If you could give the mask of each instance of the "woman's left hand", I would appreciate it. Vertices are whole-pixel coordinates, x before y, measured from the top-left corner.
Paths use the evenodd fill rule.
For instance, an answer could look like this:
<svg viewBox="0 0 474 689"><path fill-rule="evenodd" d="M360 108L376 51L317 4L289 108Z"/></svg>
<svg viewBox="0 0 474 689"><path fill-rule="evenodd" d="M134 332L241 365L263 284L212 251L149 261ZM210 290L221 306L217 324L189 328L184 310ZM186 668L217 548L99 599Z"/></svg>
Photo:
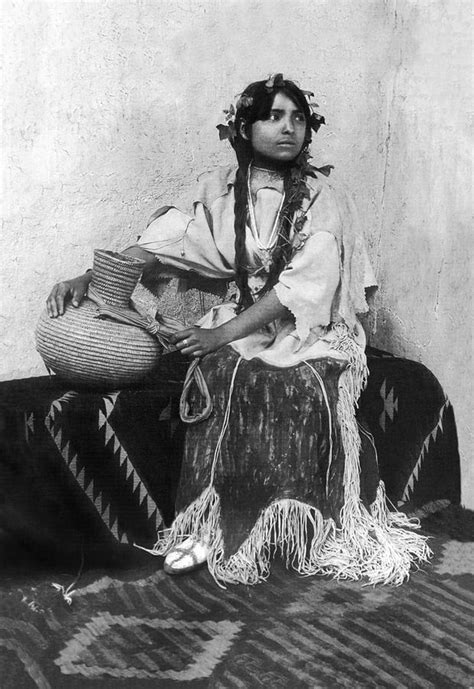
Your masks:
<svg viewBox="0 0 474 689"><path fill-rule="evenodd" d="M208 329L196 327L191 327L176 333L171 337L171 341L182 354L196 358L203 356L218 349L226 343L219 332L219 328L215 329Z"/></svg>

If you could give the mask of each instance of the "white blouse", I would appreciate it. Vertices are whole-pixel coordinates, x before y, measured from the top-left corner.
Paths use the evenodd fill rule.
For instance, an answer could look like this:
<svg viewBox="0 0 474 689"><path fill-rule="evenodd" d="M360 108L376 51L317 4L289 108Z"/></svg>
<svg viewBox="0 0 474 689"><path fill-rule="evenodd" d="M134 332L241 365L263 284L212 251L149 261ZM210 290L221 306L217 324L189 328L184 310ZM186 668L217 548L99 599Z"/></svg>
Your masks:
<svg viewBox="0 0 474 689"><path fill-rule="evenodd" d="M330 356L342 357L341 353L331 350L331 323L332 307L341 279L341 257L334 225L340 223L337 205L326 187L320 186L315 201L307 211L302 231L292 237L295 249L292 259L282 272L274 289L279 300L289 311L288 316L277 320L231 345L246 359L257 357L272 365L283 367L292 366L304 360ZM206 277L231 279L235 276L234 195L230 185L208 205L198 200L194 205L194 215L188 215L172 207L151 222L137 243L155 255L163 263L183 270L193 270ZM251 174L250 191L252 201L246 235L246 245L249 274L249 286L256 299L266 280L269 252L276 243L277 219L283 196L283 180L277 175L255 170ZM235 303L226 303L212 308L198 323L201 327L217 327L235 316ZM353 335L361 347L365 345L364 333L357 320ZM375 284L369 273L367 282Z"/></svg>

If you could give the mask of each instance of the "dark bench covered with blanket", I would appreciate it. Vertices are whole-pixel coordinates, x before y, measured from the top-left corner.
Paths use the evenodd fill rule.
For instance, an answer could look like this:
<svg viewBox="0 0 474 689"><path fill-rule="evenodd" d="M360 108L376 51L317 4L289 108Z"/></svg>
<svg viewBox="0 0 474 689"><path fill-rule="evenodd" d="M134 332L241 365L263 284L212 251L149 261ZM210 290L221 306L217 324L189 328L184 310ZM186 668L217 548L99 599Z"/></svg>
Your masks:
<svg viewBox="0 0 474 689"><path fill-rule="evenodd" d="M41 552L76 557L82 550L91 557L121 555L136 543L152 546L157 530L172 520L185 429L179 419L178 404L186 363L177 353L163 358L159 368L146 386L105 393L83 389L73 389L55 377L43 377L0 383L0 528ZM385 483L388 497L397 508L412 513L436 509L460 501L460 469L453 409L435 377L421 364L369 348L367 353L370 373L368 385L361 398L359 411L374 438L381 477Z"/></svg>

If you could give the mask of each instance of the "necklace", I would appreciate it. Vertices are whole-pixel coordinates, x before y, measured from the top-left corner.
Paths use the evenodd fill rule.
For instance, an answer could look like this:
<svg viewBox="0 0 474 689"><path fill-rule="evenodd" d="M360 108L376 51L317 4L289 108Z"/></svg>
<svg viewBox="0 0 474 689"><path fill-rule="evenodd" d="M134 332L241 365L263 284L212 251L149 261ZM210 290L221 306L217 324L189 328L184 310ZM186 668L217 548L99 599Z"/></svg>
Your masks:
<svg viewBox="0 0 474 689"><path fill-rule="evenodd" d="M271 265L274 246L278 236L281 220L281 213L284 202L284 193L282 196L278 210L276 214L274 222L266 244L263 244L260 237L257 224L254 204L251 191L251 175L253 167L252 162L249 166L247 176L247 193L250 229L260 253L264 269L268 271Z"/></svg>

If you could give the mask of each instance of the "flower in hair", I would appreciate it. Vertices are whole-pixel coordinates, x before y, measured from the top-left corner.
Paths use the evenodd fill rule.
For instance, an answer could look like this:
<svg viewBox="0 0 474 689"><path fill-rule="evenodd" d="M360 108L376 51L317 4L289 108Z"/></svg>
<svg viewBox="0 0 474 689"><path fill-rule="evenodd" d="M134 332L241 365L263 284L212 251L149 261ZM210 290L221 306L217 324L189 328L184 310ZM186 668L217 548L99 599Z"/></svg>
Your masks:
<svg viewBox="0 0 474 689"><path fill-rule="evenodd" d="M244 93L242 94L241 94L238 100L236 105L236 109L252 107L254 98Z"/></svg>
<svg viewBox="0 0 474 689"><path fill-rule="evenodd" d="M239 95L236 105L232 104L228 108L223 110L224 118L225 121L218 124L216 128L219 130L219 139L222 140L228 139L232 144L236 135L235 116L238 109L247 108L251 107L253 103L253 97L247 95L244 93Z"/></svg>
<svg viewBox="0 0 474 689"><path fill-rule="evenodd" d="M325 124L325 118L321 115L313 110L313 103L309 103L310 107L312 111L309 121L310 127L316 134L322 124Z"/></svg>
<svg viewBox="0 0 474 689"><path fill-rule="evenodd" d="M235 137L235 117L236 109L232 103L228 109L224 109L223 112L225 119L224 123L220 123L216 126L219 132L219 140L229 139L232 143Z"/></svg>
<svg viewBox="0 0 474 689"><path fill-rule="evenodd" d="M274 88L282 85L284 80L283 78L283 74L281 73L270 74L269 78L265 84L265 87L268 92L272 92Z"/></svg>

